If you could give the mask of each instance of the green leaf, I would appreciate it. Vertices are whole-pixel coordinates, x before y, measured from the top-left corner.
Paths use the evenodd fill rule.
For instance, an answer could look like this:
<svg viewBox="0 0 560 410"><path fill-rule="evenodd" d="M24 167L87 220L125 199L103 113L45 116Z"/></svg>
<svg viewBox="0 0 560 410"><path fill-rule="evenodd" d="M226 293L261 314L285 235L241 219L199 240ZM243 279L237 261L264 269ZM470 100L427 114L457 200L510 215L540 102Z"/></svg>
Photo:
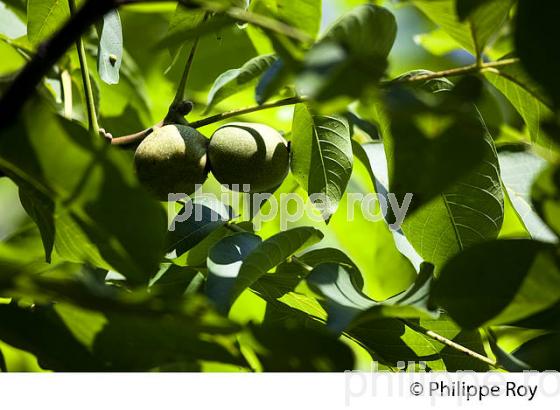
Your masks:
<svg viewBox="0 0 560 410"><path fill-rule="evenodd" d="M375 143L369 143L361 145L353 142L354 153L355 157L366 166L370 177L378 195L388 198L389 190L388 191L389 181L387 160L383 143L377 142ZM416 271L419 271L423 260L406 237L400 226L397 226L397 220L389 220L389 214L387 214L385 219L393 237L395 245L399 252L408 259Z"/></svg>
<svg viewBox="0 0 560 410"><path fill-rule="evenodd" d="M4 355L1 349L0 350L0 372L3 373L8 372L8 371Z"/></svg>
<svg viewBox="0 0 560 410"><path fill-rule="evenodd" d="M349 51L350 55L359 55L365 58L380 59L385 59L389 54L393 46L396 36L397 29L395 17L388 9L371 4L365 4L355 8L341 17L327 29L325 35L321 38L321 42L333 42L340 45Z"/></svg>
<svg viewBox="0 0 560 410"><path fill-rule="evenodd" d="M289 260L284 262L277 267L274 275L267 275L263 277L252 286L252 289L261 294L266 294L268 299L272 298L277 299L289 293L294 291L299 284L310 272L303 265L309 266L313 268L324 263L334 263L343 266L349 273L352 281L359 290L363 289L364 283L363 277L359 269L349 257L343 252L335 248L323 248L321 249L315 249L299 256L297 262Z"/></svg>
<svg viewBox="0 0 560 410"><path fill-rule="evenodd" d="M323 234L319 231L310 227L299 227L278 233L266 240L252 251L244 260L232 290L231 293L231 299L232 303L244 290L252 285L269 271L297 252L318 242L323 238Z"/></svg>
<svg viewBox="0 0 560 410"><path fill-rule="evenodd" d="M442 346L429 340L421 334L415 331L399 319L390 319L372 320L350 330L349 334L365 348L374 360L384 365L395 367L399 370L416 370L422 367L432 370L446 370L445 364L439 352Z"/></svg>
<svg viewBox="0 0 560 410"><path fill-rule="evenodd" d="M119 73L123 55L123 46L122 29L120 17L118 11L114 10L104 16L99 37L98 56L98 72L101 79L108 84L117 84L119 81Z"/></svg>
<svg viewBox="0 0 560 410"><path fill-rule="evenodd" d="M467 329L472 329L491 324L508 324L530 316L549 308L560 301L560 271L557 265L556 253L554 246L530 240L502 240L484 243L471 247L453 258L444 266L434 284L432 294L434 302L443 307L460 326Z"/></svg>
<svg viewBox="0 0 560 410"><path fill-rule="evenodd" d="M49 198L48 208L36 215L47 215L51 222L47 225L39 224L44 238L54 235L47 243L55 243L62 238L76 248L93 248L107 264L124 275L133 283L147 283L149 277L156 272L162 255L166 223L162 207L141 188L134 177L128 158L99 139L95 139L82 127L56 116L46 107L37 101L32 101L27 106L20 120L2 131L0 138L0 167L23 188L30 186L44 198ZM44 201L35 201L35 205L43 208Z"/></svg>
<svg viewBox="0 0 560 410"><path fill-rule="evenodd" d="M336 333L340 333L345 330L349 323L360 313L376 305L376 302L358 290L354 284L348 271L343 267L334 263L324 263L315 267L306 279L312 290L319 295L326 299L326 308L328 315L327 326Z"/></svg>
<svg viewBox="0 0 560 410"><path fill-rule="evenodd" d="M387 67L387 58L395 40L397 28L395 19L391 12L384 8L371 4L357 7L343 16L329 28L318 44L309 51L305 58L303 69L297 76L296 85L299 94L307 96L320 101L332 100L340 96L355 97L360 97L370 85L375 84L381 79Z"/></svg>
<svg viewBox="0 0 560 410"><path fill-rule="evenodd" d="M309 35L309 37L314 39L317 35L320 28L322 12L322 0L305 0L299 1L296 5L289 0L251 0L249 10L254 13L273 17Z"/></svg>
<svg viewBox="0 0 560 410"><path fill-rule="evenodd" d="M451 93L441 91L449 88L449 82L437 81L422 85L414 94L397 90L393 98L388 99L390 111L385 113L384 108L375 102L367 105L367 112L379 125L384 142L389 164L389 189L396 194L399 204L408 192L414 193L413 202L418 200L424 205L404 218L402 229L408 240L424 260L435 265L437 271L447 259L462 250L476 243L497 238L503 221L504 203L500 180L497 155L493 142L477 110L472 108L472 103L462 100L460 89ZM452 140L457 134L474 141L483 138L482 157L467 159L459 158L465 154L464 147L469 147L468 152L476 152L477 143ZM439 133L444 139L442 147L437 148L438 140L430 136ZM413 137L412 131L426 133L422 139ZM427 203L426 199L442 188L441 192ZM435 90L436 94L426 93L425 88ZM402 181L395 188L398 178ZM392 114L392 123L387 115ZM393 135L395 126L398 133ZM453 169L454 165L463 169ZM466 126L461 129L464 120Z"/></svg>
<svg viewBox="0 0 560 410"><path fill-rule="evenodd" d="M187 45L193 40L181 42L182 33L194 29L203 22L205 13L203 10L197 9L190 9L178 4L170 20L168 29L165 37L176 39L170 49L172 56L176 58L180 54L179 51L186 42Z"/></svg>
<svg viewBox="0 0 560 410"><path fill-rule="evenodd" d="M208 274L206 286L206 294L215 304L220 312L225 313L229 310L233 288L244 261L247 257L252 252L262 243L262 239L258 236L248 232L246 233L239 233L226 237L217 243L210 249L207 260Z"/></svg>
<svg viewBox="0 0 560 410"><path fill-rule="evenodd" d="M27 4L27 17L28 15L27 31L28 37L31 43L36 46L49 37L70 17L70 11L68 1L62 0L29 0Z"/></svg>
<svg viewBox="0 0 560 410"><path fill-rule="evenodd" d="M529 0L520 0L518 5L516 18L515 43L517 53L521 60L523 66L531 77L537 81L543 88L545 92L554 102L556 108L560 107L560 83L557 78L560 67L560 54L556 41L560 35L560 29L557 23L557 17L560 13L560 3L553 1L536 2Z"/></svg>
<svg viewBox="0 0 560 410"><path fill-rule="evenodd" d="M444 117L427 106L406 108L405 98L414 99L414 95L400 95L400 91L396 91L395 95L391 94L387 97L390 117L391 137L384 140L389 166L390 191L402 202L407 194L413 194L410 211L414 211L451 187L454 183L475 170L482 162L491 139L478 110L472 106L445 114L454 116L445 121ZM423 125L422 120L429 121L427 126ZM440 103L445 104L446 98ZM440 125L435 125L439 119Z"/></svg>
<svg viewBox="0 0 560 410"><path fill-rule="evenodd" d="M178 20L171 25L167 33L158 43L156 47L160 48L165 47L172 49L176 49L181 46L186 42L218 31L235 23L235 20L227 15L220 14L214 16L206 21L202 21L202 15L196 16L177 17Z"/></svg>
<svg viewBox="0 0 560 410"><path fill-rule="evenodd" d="M560 355L558 352L558 345L560 342L560 334L555 333L540 336L527 342L514 351L512 354L515 358L523 363L528 365L531 369L543 372L546 371L560 371Z"/></svg>
<svg viewBox="0 0 560 410"><path fill-rule="evenodd" d="M533 204L538 213L541 217L556 234L560 236L560 167L548 166L538 177L532 188L532 198Z"/></svg>
<svg viewBox="0 0 560 410"><path fill-rule="evenodd" d="M271 64L271 66L264 72L255 89L255 100L260 106L270 99L273 95L278 94L285 85L290 74L290 70L281 58L279 58Z"/></svg>
<svg viewBox="0 0 560 410"><path fill-rule="evenodd" d="M550 151L554 150L553 142L546 134L541 127L541 122L546 119L552 117L551 102L544 94L541 88L533 82L524 71L519 63L493 70L485 71L484 76L502 93L503 93L520 114L526 124L532 142L541 146Z"/></svg>
<svg viewBox="0 0 560 410"><path fill-rule="evenodd" d="M397 318L406 319L410 318L435 319L439 318L439 312L431 306L429 299L433 278L434 267L427 263L423 263L415 282L405 291L382 302L377 304L356 317L350 326L353 327L361 322L371 320L377 318L386 318L390 317Z"/></svg>
<svg viewBox="0 0 560 410"><path fill-rule="evenodd" d="M239 92L255 85L261 75L269 69L277 59L274 55L262 55L254 58L245 63L241 68L228 70L217 78L208 94L207 111L214 107L218 103Z"/></svg>
<svg viewBox="0 0 560 410"><path fill-rule="evenodd" d="M465 20L475 11L482 6L494 0L456 0L456 8L457 14L461 22Z"/></svg>
<svg viewBox="0 0 560 410"><path fill-rule="evenodd" d="M343 372L354 368L354 358L351 349L343 342L324 330L316 326L312 327L301 325L296 325L285 323L273 326L268 325L259 327L251 326L251 333L255 340L256 345L254 349L262 365L262 370L266 372Z"/></svg>
<svg viewBox="0 0 560 410"><path fill-rule="evenodd" d="M512 326L514 326L526 329L545 329L549 330L556 331L560 330L560 303L557 304L536 314L530 316L514 323Z"/></svg>
<svg viewBox="0 0 560 410"><path fill-rule="evenodd" d="M295 109L292 130L292 154L291 169L297 181L308 193L312 198L315 205L321 212L324 219L329 220L336 210L345 191L353 169L353 156L349 126L345 117L314 115L305 104L298 104Z"/></svg>
<svg viewBox="0 0 560 410"><path fill-rule="evenodd" d="M458 355L456 350L450 348L420 333L403 321L395 319L375 319L362 324L348 331L352 338L359 341L362 346L371 354L373 359L392 367L397 367L398 370L446 371L462 371L466 370L481 371L487 371L489 367L477 360L464 355ZM479 331L463 331L444 316L436 320L420 320L419 324L423 327L436 332L444 337L481 354L485 354Z"/></svg>
<svg viewBox="0 0 560 410"><path fill-rule="evenodd" d="M186 203L172 221L167 237L167 252L171 253L171 257L179 257L194 247L219 228L224 226L232 216L232 210L227 206L218 200L210 196L197 196Z"/></svg>
<svg viewBox="0 0 560 410"><path fill-rule="evenodd" d="M144 371L179 362L189 362L195 370L199 360L209 360L243 366L244 361L237 352L233 352L233 342L231 338L239 328L224 319L220 319L197 300L191 300L184 314L166 315L156 315L145 312L124 314L109 312L105 313L83 310L71 305L38 306L34 309L21 308L14 305L0 305L0 338L9 344L35 354L42 368L58 371ZM224 337L226 342L211 339L212 335Z"/></svg>
<svg viewBox="0 0 560 410"><path fill-rule="evenodd" d="M310 39L315 39L319 31L321 22L322 10L322 0L307 0L299 1L297 5L289 0L252 0L248 8L249 12L259 15L272 17L308 35ZM271 44L272 38L267 37L267 33L252 25L248 25L248 34L259 54L267 54L273 51Z"/></svg>
<svg viewBox="0 0 560 410"><path fill-rule="evenodd" d="M469 331L461 328L452 322L448 316L443 316L435 320L421 320L419 324L426 329L433 331L444 337L457 343L483 356L486 356L485 347L479 330ZM450 372L455 372L463 370L469 370L479 372L488 372L489 366L479 360L466 355L460 354L455 349L445 345L442 345L425 335L425 339L434 345L438 350L438 352L445 365L445 369Z"/></svg>
<svg viewBox="0 0 560 410"><path fill-rule="evenodd" d="M51 198L24 181L20 181L20 197L22 205L28 214L40 229L47 263L51 261L53 249L56 249L57 255L66 260L76 262L86 262L94 266L108 270L112 268L102 257L99 250L90 241L73 217L66 213L57 211L55 202Z"/></svg>
<svg viewBox="0 0 560 410"><path fill-rule="evenodd" d="M530 370L530 366L522 362L511 354L503 350L498 344L496 338L494 334L491 330L488 330L488 342L493 352L496 357L498 363L502 366L508 371L513 372L520 372Z"/></svg>
<svg viewBox="0 0 560 410"><path fill-rule="evenodd" d="M430 265L424 264L416 281L411 287L401 294L397 295L382 302L376 302L364 294L357 288L348 271L343 267L334 263L324 263L315 267L307 278L307 282L313 290L324 298L328 317L327 326L336 333L340 333L348 328L350 330L362 323L375 319L390 318L432 318L437 316L428 306L428 299L433 270Z"/></svg>
<svg viewBox="0 0 560 410"><path fill-rule="evenodd" d="M458 43L467 50L477 56L481 56L492 38L506 21L510 9L514 0L490 0L486 2L469 15L466 22L462 23L459 19L456 10L455 0L443 0L439 1L423 0L412 0L412 3L444 30Z"/></svg>
<svg viewBox="0 0 560 410"><path fill-rule="evenodd" d="M150 282L150 293L159 297L170 299L174 298L181 299L193 293L198 289L198 285L201 281L197 280L198 278L202 279L203 275L198 270L188 267L179 266L174 264L162 264L162 268Z"/></svg>
<svg viewBox="0 0 560 410"><path fill-rule="evenodd" d="M546 166L546 161L539 157L529 151L504 151L499 153L499 159L502 181L513 206L518 215L533 239L548 242L556 242L558 239L554 233L546 226L537 214L531 203L531 189L537 177Z"/></svg>
<svg viewBox="0 0 560 410"><path fill-rule="evenodd" d="M414 36L414 41L419 45L432 54L436 56L445 56L458 48L457 44L445 31L440 28L438 28L430 32L421 34Z"/></svg>
<svg viewBox="0 0 560 410"><path fill-rule="evenodd" d="M485 162L473 172L462 178L454 185L414 214L406 218L403 225L403 231L420 255L427 261L432 262L438 269L450 257L476 243L497 238L503 221L504 209L504 200L499 178L499 172L496 153L492 140L488 137L486 141L487 146L485 158Z"/></svg>

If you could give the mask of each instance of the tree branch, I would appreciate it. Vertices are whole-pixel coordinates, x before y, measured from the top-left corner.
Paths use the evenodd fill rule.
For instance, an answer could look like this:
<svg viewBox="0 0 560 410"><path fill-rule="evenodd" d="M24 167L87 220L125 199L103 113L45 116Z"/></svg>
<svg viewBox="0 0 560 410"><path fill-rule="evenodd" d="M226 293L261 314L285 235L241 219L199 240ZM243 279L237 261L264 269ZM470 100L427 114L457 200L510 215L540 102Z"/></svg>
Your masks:
<svg viewBox="0 0 560 410"><path fill-rule="evenodd" d="M520 62L518 58L511 58L488 63L484 63L480 65L476 64L432 73L426 74L421 74L414 76L387 81L382 83L383 86L388 86L396 84L403 84L416 82L433 80L434 79L445 78L463 75L474 74L488 70L510 65Z"/></svg>
<svg viewBox="0 0 560 410"><path fill-rule="evenodd" d="M163 120L161 122L153 126L143 130L136 133L125 136L114 138L110 137L106 132L105 135L110 141L112 145L120 146L124 148L133 148L143 140L154 131L154 129L158 128L163 126Z"/></svg>
<svg viewBox="0 0 560 410"><path fill-rule="evenodd" d="M478 360L495 368L501 369L502 368L496 361L489 358L465 347L449 339L444 337L433 331L411 322L407 320L401 319L401 323L402 322L409 327L418 332L447 346L472 358Z"/></svg>
<svg viewBox="0 0 560 410"><path fill-rule="evenodd" d="M225 112L190 123L186 123L193 128L198 128L230 118L267 109L275 108L300 103L305 101L305 99L300 97L293 97L271 103ZM132 146L140 142L152 132L153 128L152 127L137 133L111 139L111 144L119 146ZM175 123L178 122L176 117ZM166 120L167 124L170 121ZM181 113L181 115L187 115L182 113Z"/></svg>
<svg viewBox="0 0 560 410"><path fill-rule="evenodd" d="M397 84L404 84L463 75L474 74L488 70L492 70L517 63L519 59L513 58L483 64L482 66L472 65L426 74L421 74L416 76L392 80L381 83L381 86L385 87ZM231 118L263 110L301 103L308 100L304 97L293 97L270 103L221 113L187 124L194 128L199 128L205 126ZM130 135L112 139L113 145L129 145L141 141L143 133L138 133Z"/></svg>
<svg viewBox="0 0 560 410"><path fill-rule="evenodd" d="M39 46L37 51L26 65L19 73L7 89L0 100L0 126L14 120L25 103L34 92L39 83L49 70L64 54L84 31L108 12L119 5L118 0L88 0L72 17L64 26L49 39Z"/></svg>
<svg viewBox="0 0 560 410"><path fill-rule="evenodd" d="M189 126L194 128L198 128L222 121L226 119L243 115L268 109L297 104L307 100L303 97L291 97L273 102L241 109L233 110L215 115L190 123Z"/></svg>

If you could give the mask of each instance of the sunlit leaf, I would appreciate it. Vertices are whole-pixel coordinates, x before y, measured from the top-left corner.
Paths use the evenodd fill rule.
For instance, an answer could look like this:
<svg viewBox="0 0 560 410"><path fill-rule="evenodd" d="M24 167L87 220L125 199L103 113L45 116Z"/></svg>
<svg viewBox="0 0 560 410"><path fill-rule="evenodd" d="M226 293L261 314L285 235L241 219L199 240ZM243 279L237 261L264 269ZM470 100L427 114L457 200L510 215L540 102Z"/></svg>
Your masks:
<svg viewBox="0 0 560 410"><path fill-rule="evenodd" d="M33 45L37 45L46 39L56 31L70 16L70 11L68 1L60 0L29 0L27 4L27 11L28 21L27 26L28 30L27 32L29 40Z"/></svg>
<svg viewBox="0 0 560 410"><path fill-rule="evenodd" d="M328 220L335 211L345 191L352 172L353 158L348 122L345 118L337 116L325 116L313 114L306 105L300 104L296 106L293 123L292 154L291 169L299 183L307 192L310 196L314 195L314 204L321 212L324 219Z"/></svg>
<svg viewBox="0 0 560 410"><path fill-rule="evenodd" d="M275 55L263 55L252 59L238 69L232 69L225 72L217 78L208 95L207 111L220 102L233 95L256 84L260 76L267 71L276 60Z"/></svg>
<svg viewBox="0 0 560 410"><path fill-rule="evenodd" d="M485 4L478 7L468 17L465 22L461 22L457 13L455 0L443 0L439 1L423 0L411 0L411 2L444 30L456 41L464 48L475 55L481 55L493 36L495 36L501 26L505 23L510 9L514 0L498 0L486 1Z"/></svg>
<svg viewBox="0 0 560 410"><path fill-rule="evenodd" d="M516 211L533 239L549 242L556 242L558 239L554 233L547 227L536 213L531 203L531 188L537 177L546 166L546 161L528 151L515 152L507 151L499 153L499 160L501 172L501 177L510 199Z"/></svg>
<svg viewBox="0 0 560 410"><path fill-rule="evenodd" d="M115 84L119 82L119 72L123 55L123 43L121 21L117 10L105 15L102 23L99 37L98 58L98 71L101 79L109 84Z"/></svg>

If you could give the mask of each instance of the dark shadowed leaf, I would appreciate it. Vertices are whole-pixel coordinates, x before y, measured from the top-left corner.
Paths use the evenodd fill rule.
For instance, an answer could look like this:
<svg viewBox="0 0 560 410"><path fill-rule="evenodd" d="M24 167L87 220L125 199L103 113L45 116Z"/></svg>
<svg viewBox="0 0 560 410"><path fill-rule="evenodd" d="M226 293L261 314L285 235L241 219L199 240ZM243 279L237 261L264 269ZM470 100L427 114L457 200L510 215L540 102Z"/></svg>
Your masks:
<svg viewBox="0 0 560 410"><path fill-rule="evenodd" d="M536 2L529 0L520 0L517 11L515 38L515 44L517 53L521 59L522 64L532 78L538 82L553 101L556 107L560 107L560 81L558 81L558 73L560 69L560 52L556 41L560 36L560 28L557 23L557 18L560 14L560 3L553 0L548 0Z"/></svg>
<svg viewBox="0 0 560 410"><path fill-rule="evenodd" d="M328 316L327 325L334 333L341 333L356 316L362 312L374 306L376 302L358 290L352 281L351 276L345 268L334 263L324 263L314 268L307 278L307 282L314 291L325 299L326 308Z"/></svg>
<svg viewBox="0 0 560 410"><path fill-rule="evenodd" d="M461 22L465 20L479 8L485 4L495 0L456 0L456 8L457 14Z"/></svg>
<svg viewBox="0 0 560 410"><path fill-rule="evenodd" d="M530 240L500 240L476 245L452 258L443 268L433 287L433 301L446 310L454 321L464 328L473 329L486 324L508 324L530 316L549 308L560 301L560 272L554 246Z"/></svg>
<svg viewBox="0 0 560 410"><path fill-rule="evenodd" d="M189 267L185 267L172 264L162 264L160 271L151 281L149 289L151 294L170 299L171 298L175 298L179 299L184 297L197 290L201 281L196 279L202 279L203 277L201 273L195 269Z"/></svg>
<svg viewBox="0 0 560 410"><path fill-rule="evenodd" d="M252 326L251 331L256 343L255 350L264 371L275 372L341 372L352 369L354 365L354 357L350 348L331 334L322 329L301 326L299 325L284 324L276 326Z"/></svg>
<svg viewBox="0 0 560 410"><path fill-rule="evenodd" d="M361 292L353 282L352 278L347 270L341 266L333 263L324 263L314 268L307 278L307 282L313 290L325 300L324 304L328 315L327 326L336 333L340 333L345 330L351 330L361 324L375 319L392 318L436 318L438 313L429 307L428 300L433 271L433 267L425 263L416 281L410 288L400 294L381 302L376 302Z"/></svg>
<svg viewBox="0 0 560 410"><path fill-rule="evenodd" d="M560 334L556 333L540 336L527 342L514 351L512 354L516 359L528 365L531 369L543 372L546 371L560 371L560 356L558 348L560 341Z"/></svg>
<svg viewBox="0 0 560 410"><path fill-rule="evenodd" d="M374 319L350 330L349 334L360 342L368 351L374 360L398 370L407 370L436 371L440 370L455 371L461 370L488 371L488 366L475 359L459 353L452 349L414 330L417 324L412 327L397 319ZM442 317L437 320L422 320L418 323L423 327L434 331L444 337L481 354L485 353L480 334L476 331L463 331L446 317Z"/></svg>
<svg viewBox="0 0 560 410"><path fill-rule="evenodd" d="M488 342L493 352L496 357L498 363L508 371L513 372L520 372L530 370L530 366L524 363L511 354L503 350L498 344L496 338L494 334L491 330L488 330Z"/></svg>
<svg viewBox="0 0 560 410"><path fill-rule="evenodd" d="M248 232L246 233L239 233L226 237L217 243L210 249L207 260L208 274L206 286L206 294L214 303L220 312L227 313L231 305L231 300L234 284L245 259L262 243L262 239L258 236Z"/></svg>
<svg viewBox="0 0 560 410"><path fill-rule="evenodd" d="M359 290L363 289L364 284L364 280L360 271L351 259L343 252L335 248L323 248L310 251L298 257L298 262L290 260L286 261L279 265L273 275L266 275L253 285L251 288L261 294L266 294L268 301L270 298L277 299L289 293L294 291L299 284L310 273L305 265L313 268L324 263L334 263L342 266L348 271L352 281Z"/></svg>
<svg viewBox="0 0 560 410"><path fill-rule="evenodd" d="M532 200L535 208L541 217L556 234L560 236L560 167L548 166L538 177L532 188Z"/></svg>
<svg viewBox="0 0 560 410"><path fill-rule="evenodd" d="M31 186L38 195L30 197L36 210L30 213L39 220L46 218L48 222L39 224L47 251L55 244L58 253L72 261L96 263L88 258L91 254L99 255L105 263L124 275L133 283L147 283L149 277L155 273L162 255L165 230L165 215L160 204L154 201L137 183L127 157L98 139L94 139L83 127L56 116L46 107L34 100L27 107L20 121L2 131L0 141L0 165L24 190Z"/></svg>
<svg viewBox="0 0 560 410"><path fill-rule="evenodd" d="M185 314L173 315L132 314L94 312L67 305L39 306L34 309L22 308L13 304L0 306L0 338L7 343L36 355L41 366L46 369L60 371L145 371L162 366L185 361L197 364L199 360L215 360L244 367L244 361L234 347L233 335L237 332L238 328L226 320L219 318L198 301L191 300ZM220 335L220 341L209 340L212 335Z"/></svg>
<svg viewBox="0 0 560 410"><path fill-rule="evenodd" d="M281 58L279 58L271 64L271 66L265 71L257 85L255 91L255 100L259 105L263 104L274 95L278 93L284 86L290 74L290 70Z"/></svg>
<svg viewBox="0 0 560 410"><path fill-rule="evenodd" d="M269 271L297 252L318 242L324 237L320 231L310 227L299 227L278 233L266 240L252 251L244 260L232 290L231 295L232 302L247 288L251 286Z"/></svg>
<svg viewBox="0 0 560 410"><path fill-rule="evenodd" d="M461 94L443 91L450 87L450 82L435 81L421 85L412 94L410 90L396 89L387 100L388 113L385 107L375 101L370 101L364 108L364 113L377 122L383 136L389 171L389 191L395 194L399 204L403 203L409 193L413 193L411 207L404 220L402 229L408 240L424 260L434 264L437 271L449 257L475 243L496 238L503 222L504 204L496 149L479 113L469 100L462 100Z"/></svg>
<svg viewBox="0 0 560 410"><path fill-rule="evenodd" d="M167 240L167 252L171 253L173 257L179 257L197 245L213 232L227 223L232 216L232 210L227 206L215 198L208 196L197 196L188 201L174 218L169 229Z"/></svg>

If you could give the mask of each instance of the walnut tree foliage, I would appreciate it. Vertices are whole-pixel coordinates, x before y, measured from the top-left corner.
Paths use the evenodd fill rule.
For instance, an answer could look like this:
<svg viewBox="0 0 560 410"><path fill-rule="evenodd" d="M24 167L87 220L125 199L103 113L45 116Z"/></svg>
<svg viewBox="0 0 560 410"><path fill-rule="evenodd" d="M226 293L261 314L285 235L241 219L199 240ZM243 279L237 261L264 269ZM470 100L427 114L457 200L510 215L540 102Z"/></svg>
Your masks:
<svg viewBox="0 0 560 410"><path fill-rule="evenodd" d="M417 367L432 370L560 370L557 343L560 327L560 51L558 47L560 4L555 0L388 0L382 1L194 0L190 1L58 0L0 0L0 370L109 371L338 371L369 368L372 361L389 372ZM306 198L323 193L322 220L302 219L281 230L279 222L288 205L273 219L262 218L272 210L269 201L248 212L214 199L195 197L161 204L137 181L131 149L162 123L189 125L208 138L221 126L232 121L262 123L279 131L290 143L290 173L271 195L295 193ZM372 221L362 216L363 204L349 202L349 193L392 193L399 205L412 193L410 206L401 226L393 213ZM211 176L204 188L219 193L220 184ZM190 218L170 222L188 208L196 210Z"/></svg>

